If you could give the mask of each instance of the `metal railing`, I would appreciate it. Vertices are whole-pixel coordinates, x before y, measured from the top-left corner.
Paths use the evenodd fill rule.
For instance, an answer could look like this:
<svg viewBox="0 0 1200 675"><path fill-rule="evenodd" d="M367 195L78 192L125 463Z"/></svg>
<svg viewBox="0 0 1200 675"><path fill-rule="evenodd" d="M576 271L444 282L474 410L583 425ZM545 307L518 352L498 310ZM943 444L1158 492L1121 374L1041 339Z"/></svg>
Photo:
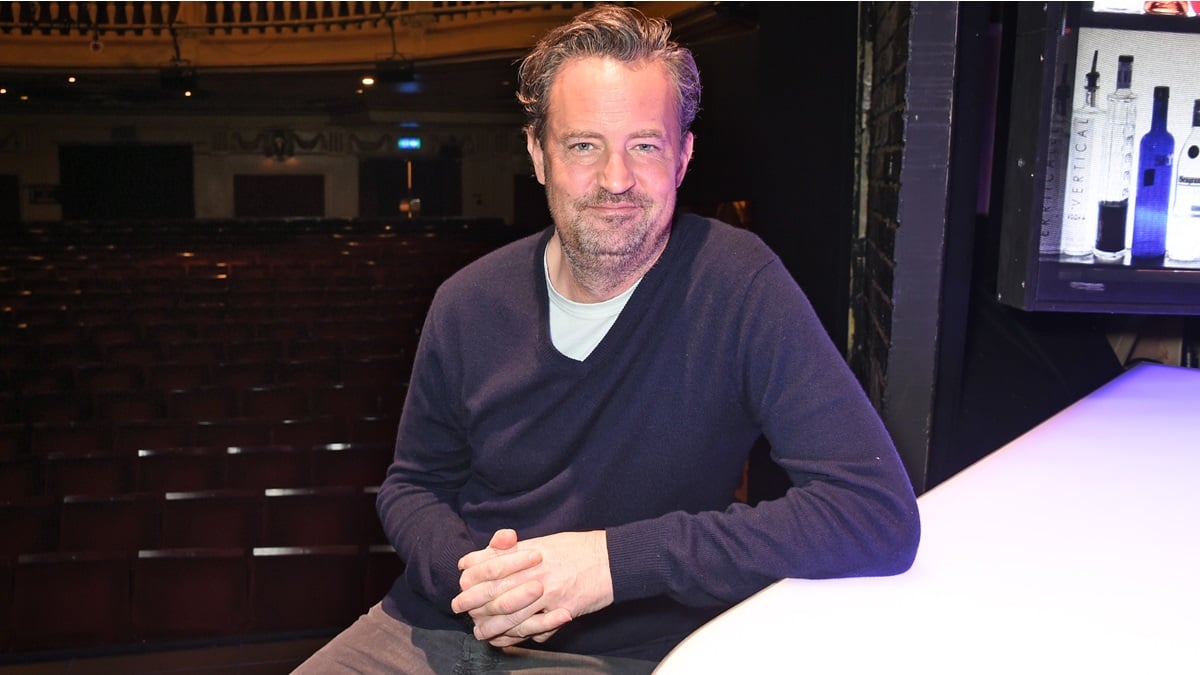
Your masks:
<svg viewBox="0 0 1200 675"><path fill-rule="evenodd" d="M340 2L317 0L313 1L105 2L65 2L53 1L0 3L0 36L51 36L160 35L173 29L203 34L240 34L291 33L379 28L392 22L407 26L472 20L478 17L525 15L531 12L560 12L565 8L589 6L591 2L440 2L362 1Z"/></svg>

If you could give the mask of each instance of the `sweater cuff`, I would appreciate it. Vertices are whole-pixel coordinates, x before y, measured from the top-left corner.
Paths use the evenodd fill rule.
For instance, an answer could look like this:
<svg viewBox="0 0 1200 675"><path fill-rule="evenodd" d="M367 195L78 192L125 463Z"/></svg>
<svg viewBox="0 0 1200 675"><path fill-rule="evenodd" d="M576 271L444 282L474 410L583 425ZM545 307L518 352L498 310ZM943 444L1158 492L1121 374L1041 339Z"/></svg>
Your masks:
<svg viewBox="0 0 1200 675"><path fill-rule="evenodd" d="M613 585L614 603L662 595L668 591L668 580L671 564L666 555L667 549L661 544L663 533L652 520L631 523L606 529L609 568Z"/></svg>

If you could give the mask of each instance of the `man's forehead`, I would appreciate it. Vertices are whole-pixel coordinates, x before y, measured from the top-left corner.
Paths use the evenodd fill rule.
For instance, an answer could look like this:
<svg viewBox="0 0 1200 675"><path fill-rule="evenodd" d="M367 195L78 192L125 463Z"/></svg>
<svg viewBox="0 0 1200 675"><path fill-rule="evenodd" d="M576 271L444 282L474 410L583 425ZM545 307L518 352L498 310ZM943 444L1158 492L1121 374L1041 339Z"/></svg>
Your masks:
<svg viewBox="0 0 1200 675"><path fill-rule="evenodd" d="M547 127L554 129L554 135L598 135L596 126L616 120L634 122L636 128L623 131L628 135L661 137L670 135L672 128L678 125L679 104L669 71L663 63L656 61L643 61L628 63L608 58L587 57L569 60L560 69L548 91L546 114ZM641 116L640 120L629 119Z"/></svg>

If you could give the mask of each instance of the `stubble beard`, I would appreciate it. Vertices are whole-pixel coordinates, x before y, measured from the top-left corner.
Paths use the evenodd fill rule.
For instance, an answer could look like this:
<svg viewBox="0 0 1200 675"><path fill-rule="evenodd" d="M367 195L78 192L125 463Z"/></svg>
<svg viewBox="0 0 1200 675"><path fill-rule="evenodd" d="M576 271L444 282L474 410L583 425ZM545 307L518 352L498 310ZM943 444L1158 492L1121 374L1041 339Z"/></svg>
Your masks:
<svg viewBox="0 0 1200 675"><path fill-rule="evenodd" d="M556 199L553 188L548 184L546 189L552 217L563 253L578 282L594 293L605 295L611 290L627 285L647 272L664 249L670 233L670 226L659 221L673 217L673 204L662 204L658 210L653 200L637 193L615 195L601 189L591 195L571 200ZM639 210L636 215L603 217L597 214L588 207L618 203L634 204Z"/></svg>

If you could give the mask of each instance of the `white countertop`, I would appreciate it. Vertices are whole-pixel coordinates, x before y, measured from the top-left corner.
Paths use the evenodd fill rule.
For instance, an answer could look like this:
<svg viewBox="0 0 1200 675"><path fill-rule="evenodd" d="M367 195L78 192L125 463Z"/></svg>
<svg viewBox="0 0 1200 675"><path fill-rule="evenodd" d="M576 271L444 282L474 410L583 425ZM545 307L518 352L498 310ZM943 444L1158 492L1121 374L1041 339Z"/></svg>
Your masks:
<svg viewBox="0 0 1200 675"><path fill-rule="evenodd" d="M1200 370L1142 364L918 498L923 534L916 561L910 572L893 577L822 580L786 579L771 586L699 629L665 659L657 673L888 673L1200 673Z"/></svg>

